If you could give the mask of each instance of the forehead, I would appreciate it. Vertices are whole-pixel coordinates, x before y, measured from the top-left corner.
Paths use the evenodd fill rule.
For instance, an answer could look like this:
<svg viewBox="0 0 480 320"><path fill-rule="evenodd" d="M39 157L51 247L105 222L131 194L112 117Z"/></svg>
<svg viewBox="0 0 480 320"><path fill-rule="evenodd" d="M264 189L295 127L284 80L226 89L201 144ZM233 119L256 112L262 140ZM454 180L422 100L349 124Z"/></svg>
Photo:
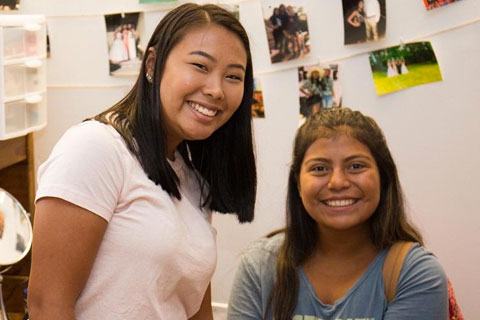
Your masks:
<svg viewBox="0 0 480 320"><path fill-rule="evenodd" d="M194 26L186 30L185 34L176 46L171 50L180 51L186 51L191 52L200 50L212 54L217 54L216 58L222 57L226 58L229 57L243 60L245 64L247 55L243 43L238 35L222 26L215 24L209 24L207 25Z"/></svg>
<svg viewBox="0 0 480 320"><path fill-rule="evenodd" d="M369 157L373 159L373 156L368 146L364 144L355 138L348 134L340 133L330 137L322 137L315 140L308 148L303 159L305 160L312 157L333 158L338 158L349 157L353 155L360 155Z"/></svg>

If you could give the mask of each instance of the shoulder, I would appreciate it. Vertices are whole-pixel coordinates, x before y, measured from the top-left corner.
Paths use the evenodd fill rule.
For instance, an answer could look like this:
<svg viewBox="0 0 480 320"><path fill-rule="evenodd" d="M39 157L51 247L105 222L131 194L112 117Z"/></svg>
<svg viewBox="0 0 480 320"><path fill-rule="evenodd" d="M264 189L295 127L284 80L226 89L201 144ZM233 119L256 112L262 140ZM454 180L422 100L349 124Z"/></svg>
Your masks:
<svg viewBox="0 0 480 320"><path fill-rule="evenodd" d="M417 268L421 266L425 267L429 267L433 269L436 269L443 272L443 268L435 255L417 243L415 243L409 251L406 257L404 265L405 268Z"/></svg>
<svg viewBox="0 0 480 320"><path fill-rule="evenodd" d="M48 159L39 167L38 174L39 187L48 184L58 184L63 183L66 185L77 186L83 182L87 188L91 181L106 183L105 176L110 181L116 181L121 180L124 175L125 161L128 150L121 136L111 127L96 121L87 121L69 128L56 144Z"/></svg>
<svg viewBox="0 0 480 320"><path fill-rule="evenodd" d="M112 127L93 120L83 122L74 126L67 130L54 147L51 157L60 157L65 159L88 160L102 160L106 161L119 160L124 158L125 153L129 152L127 147L123 139L117 131Z"/></svg>
<svg viewBox="0 0 480 320"><path fill-rule="evenodd" d="M123 142L122 138L116 130L110 126L94 120L89 120L76 125L67 130L58 143L66 143L75 142L79 144L80 146L87 145L93 148L96 146L102 147L106 147L110 146L114 142Z"/></svg>
<svg viewBox="0 0 480 320"><path fill-rule="evenodd" d="M265 237L257 240L250 244L242 255L241 262L246 268L258 270L256 271L261 273L263 269L275 269L276 261L279 250L283 243L284 233L279 233L269 238Z"/></svg>
<svg viewBox="0 0 480 320"><path fill-rule="evenodd" d="M410 282L414 282L418 284L428 284L436 286L446 286L447 277L443 268L436 256L417 243L415 243L409 251L403 264L399 279L399 286Z"/></svg>

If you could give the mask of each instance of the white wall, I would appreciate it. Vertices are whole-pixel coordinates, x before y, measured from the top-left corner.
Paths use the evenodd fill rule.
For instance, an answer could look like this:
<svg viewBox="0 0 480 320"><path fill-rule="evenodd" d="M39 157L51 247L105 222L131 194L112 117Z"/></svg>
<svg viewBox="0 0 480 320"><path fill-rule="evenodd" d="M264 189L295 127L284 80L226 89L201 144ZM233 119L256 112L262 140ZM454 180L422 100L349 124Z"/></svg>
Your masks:
<svg viewBox="0 0 480 320"><path fill-rule="evenodd" d="M270 65L262 17L260 0L242 1L240 8L241 19L251 38L255 70L263 82L267 119L256 119L254 123L257 151L259 179L255 223L240 226L232 216L215 216L214 223L218 231L219 262L213 281L213 301L226 302L240 254L248 243L283 224L286 181L293 137L298 121L297 74L294 66L315 62L340 60L344 104L373 116L384 130L397 163L412 217L424 233L428 247L439 257L452 280L461 306L467 319L474 319L480 311L480 274L480 211L476 198L480 187L480 171L476 167L480 162L480 87L478 77L480 71L480 1L466 0L427 12L421 0L387 0L387 38L379 43L344 46L341 0L305 0L312 40L312 57L303 61L293 61L277 65ZM69 1L37 0L22 0L22 13L47 13L51 37L52 57L48 63L48 128L35 134L36 165L45 160L59 136L70 126L108 107L126 93L133 80L108 77L107 52L103 14L163 7L156 5L139 5L137 0ZM367 55L363 52L399 44L400 40L430 40L435 50L444 80L380 97L376 96ZM162 13L150 11L145 18L147 28L153 28Z"/></svg>

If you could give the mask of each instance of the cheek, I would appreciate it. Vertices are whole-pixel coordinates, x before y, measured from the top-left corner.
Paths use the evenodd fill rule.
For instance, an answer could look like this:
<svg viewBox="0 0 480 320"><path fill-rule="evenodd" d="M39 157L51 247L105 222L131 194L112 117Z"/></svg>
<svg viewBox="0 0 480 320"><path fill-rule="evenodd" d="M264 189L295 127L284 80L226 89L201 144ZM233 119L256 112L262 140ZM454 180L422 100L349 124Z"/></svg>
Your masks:
<svg viewBox="0 0 480 320"><path fill-rule="evenodd" d="M300 183L299 194L305 207L307 207L308 203L312 203L317 197L318 192L320 187L318 184L318 182L313 179L305 178L300 178Z"/></svg>
<svg viewBox="0 0 480 320"><path fill-rule="evenodd" d="M372 177L369 189L370 191L370 196L372 200L372 206L374 206L374 210L377 208L380 201L381 192L381 188L380 181L379 177Z"/></svg>

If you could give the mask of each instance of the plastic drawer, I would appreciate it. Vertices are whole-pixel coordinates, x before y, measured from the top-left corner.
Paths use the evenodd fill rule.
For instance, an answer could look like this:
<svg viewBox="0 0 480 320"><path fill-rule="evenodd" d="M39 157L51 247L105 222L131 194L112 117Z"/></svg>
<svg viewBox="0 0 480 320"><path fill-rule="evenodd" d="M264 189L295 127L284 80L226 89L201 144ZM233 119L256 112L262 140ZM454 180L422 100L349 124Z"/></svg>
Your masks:
<svg viewBox="0 0 480 320"><path fill-rule="evenodd" d="M39 92L44 90L46 83L45 59L31 59L18 64L6 65L4 67L4 88L5 90L4 99L8 100L13 98L14 99L19 96L23 96L26 94Z"/></svg>
<svg viewBox="0 0 480 320"><path fill-rule="evenodd" d="M35 57L44 55L46 51L46 40L45 28L43 24L35 23L28 23L22 26L3 26L3 48L4 60L12 60L27 57Z"/></svg>
<svg viewBox="0 0 480 320"><path fill-rule="evenodd" d="M24 36L24 28L19 26L9 27L11 26L3 27L3 54L4 60L9 60L21 58L25 57L26 54Z"/></svg>
<svg viewBox="0 0 480 320"><path fill-rule="evenodd" d="M46 100L44 94L34 94L36 95L31 95L22 100L9 102L5 103L5 135L14 135L17 133L24 134L25 131L30 131L30 129L42 127L46 124Z"/></svg>
<svg viewBox="0 0 480 320"><path fill-rule="evenodd" d="M17 132L22 131L26 129L26 101L15 101L13 102L5 103L5 133L8 135Z"/></svg>

